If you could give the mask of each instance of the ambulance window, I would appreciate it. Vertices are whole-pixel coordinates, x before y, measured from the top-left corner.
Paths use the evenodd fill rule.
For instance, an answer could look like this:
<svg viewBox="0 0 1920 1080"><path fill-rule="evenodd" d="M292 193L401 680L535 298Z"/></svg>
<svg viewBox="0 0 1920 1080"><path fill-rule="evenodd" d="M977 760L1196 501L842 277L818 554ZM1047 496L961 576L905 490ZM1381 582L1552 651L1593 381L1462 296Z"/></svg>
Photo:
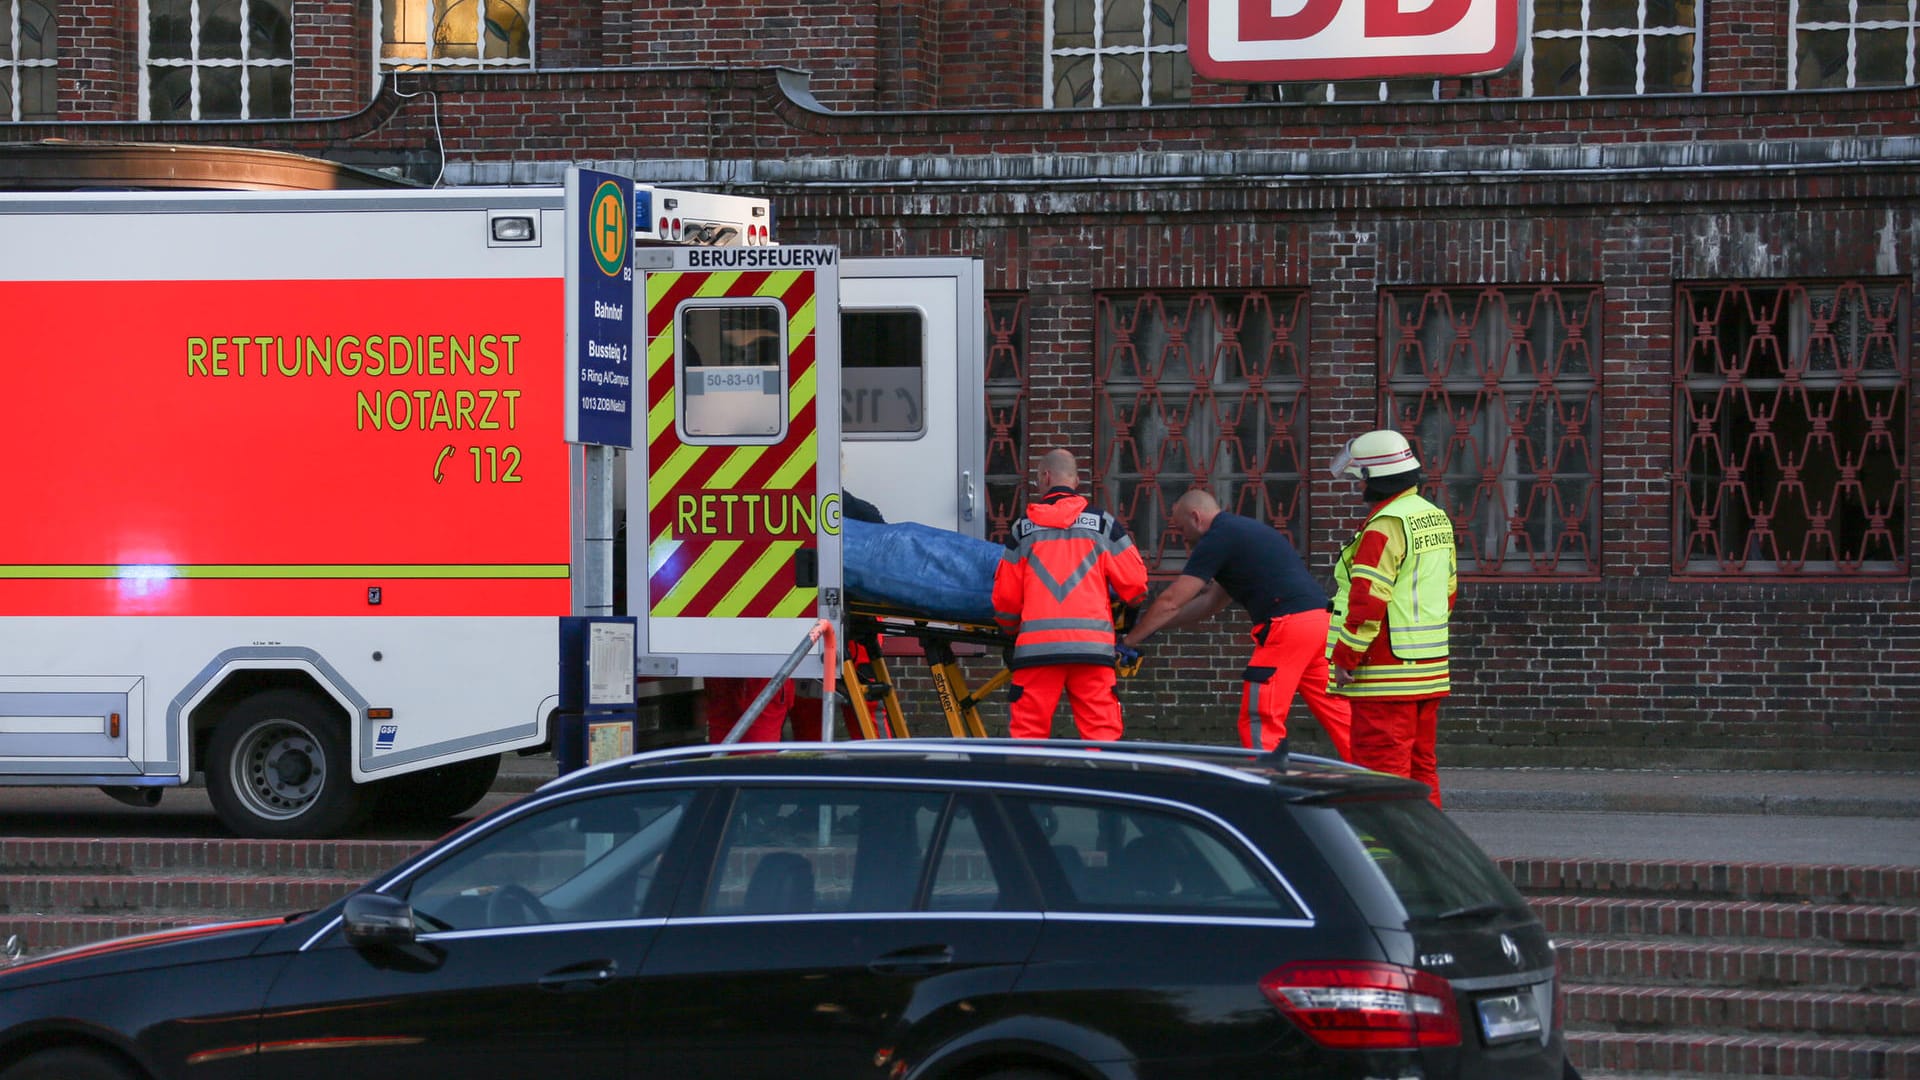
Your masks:
<svg viewBox="0 0 1920 1080"><path fill-rule="evenodd" d="M680 434L690 441L776 443L785 433L788 412L783 309L771 302L746 304L736 302L723 305L689 303L679 309Z"/></svg>
<svg viewBox="0 0 1920 1080"><path fill-rule="evenodd" d="M878 436L919 435L925 433L924 402L925 397L924 320L920 311L869 311L842 313L842 433L848 436Z"/></svg>

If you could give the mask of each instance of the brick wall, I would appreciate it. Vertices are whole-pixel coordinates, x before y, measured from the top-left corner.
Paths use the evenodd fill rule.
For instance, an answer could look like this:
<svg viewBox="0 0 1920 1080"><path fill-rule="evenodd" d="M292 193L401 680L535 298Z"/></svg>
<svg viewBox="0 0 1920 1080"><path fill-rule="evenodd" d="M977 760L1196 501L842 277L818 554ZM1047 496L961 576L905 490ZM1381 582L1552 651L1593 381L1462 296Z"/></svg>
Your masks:
<svg viewBox="0 0 1920 1080"><path fill-rule="evenodd" d="M1038 80L1038 14L1029 6L973 11L933 5L775 13L745 5L583 6L576 20L559 1L542 6L542 61L602 53L687 68L420 76L403 99L388 89L362 114L286 125L15 125L8 138L184 140L259 145L406 169L417 179L489 162L629 161L640 174L721 162L776 202L784 241L838 243L854 254L978 254L986 260L988 288L1026 297L1030 448L1091 449L1093 310L1103 289L1307 287L1312 303L1304 554L1323 581L1360 508L1323 471L1341 440L1378 422L1378 291L1381 287L1579 282L1603 287L1600 560L1596 571L1565 580L1466 580L1460 597L1457 691L1443 714L1448 760L1672 761L1920 766L1920 624L1911 577L1831 581L1705 580L1673 575L1674 281L1914 275L1920 254L1920 172L1898 147L1920 137L1920 90L1549 101L1474 97L1373 107L1246 104L1069 114L1023 111ZM1245 645L1226 621L1154 643L1146 673L1121 691L1136 736L1229 739ZM1784 17L1762 0L1742 0L1712 22L1710 87L1772 89L1784 70ZM92 72L68 116L123 119L132 24L122 15L89 27L62 78ZM821 101L908 111L824 115L791 101L767 67L717 67L742 60L810 69ZM929 694L916 699L917 730L938 720ZM1920 480L1908 477L1908 546ZM1295 729L1317 744L1312 723L1296 708ZM1911 386L1902 427L1915 431ZM954 111L914 111L930 100Z"/></svg>
<svg viewBox="0 0 1920 1080"><path fill-rule="evenodd" d="M373 57L370 28L363 13L367 6L355 0L306 0L292 7L295 46L294 107L295 116L335 116L357 111L371 99Z"/></svg>
<svg viewBox="0 0 1920 1080"><path fill-rule="evenodd" d="M138 115L138 6L103 0L86 2L61 4L57 10L58 58L57 93L61 120L93 122L135 119ZM0 133L11 125L0 124Z"/></svg>

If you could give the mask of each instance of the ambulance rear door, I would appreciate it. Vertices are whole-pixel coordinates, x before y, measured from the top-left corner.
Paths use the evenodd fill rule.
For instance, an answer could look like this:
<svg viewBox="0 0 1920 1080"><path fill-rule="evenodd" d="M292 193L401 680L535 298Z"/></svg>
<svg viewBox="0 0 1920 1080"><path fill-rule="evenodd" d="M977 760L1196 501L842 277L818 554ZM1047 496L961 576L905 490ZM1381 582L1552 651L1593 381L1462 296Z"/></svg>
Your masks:
<svg viewBox="0 0 1920 1080"><path fill-rule="evenodd" d="M838 622L842 582L839 473L840 403L837 248L803 246L639 248L635 354L645 356L645 438L638 438L627 474L629 612L638 616L639 667L642 675L727 676L771 675L820 617ZM795 677L821 677L818 649L795 669Z"/></svg>
<svg viewBox="0 0 1920 1080"><path fill-rule="evenodd" d="M854 258L841 261L841 417L847 493L874 503L889 523L912 521L984 538L986 521L983 473L985 452L984 305L981 261L969 258Z"/></svg>

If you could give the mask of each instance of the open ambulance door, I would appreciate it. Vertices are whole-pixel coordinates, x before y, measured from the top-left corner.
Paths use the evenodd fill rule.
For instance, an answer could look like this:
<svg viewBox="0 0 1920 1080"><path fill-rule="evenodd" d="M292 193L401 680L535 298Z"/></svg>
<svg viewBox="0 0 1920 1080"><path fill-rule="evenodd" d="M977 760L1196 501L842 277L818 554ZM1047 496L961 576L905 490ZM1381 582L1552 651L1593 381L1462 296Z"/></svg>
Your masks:
<svg viewBox="0 0 1920 1080"><path fill-rule="evenodd" d="M838 311L837 249L823 247L771 246L638 249L636 354L646 358L643 413L646 424L627 469L627 607L638 623L639 674L660 676L769 676L821 618L839 622L842 588L838 443L840 437L839 322L817 314ZM796 678L820 678L822 660L816 650L793 671Z"/></svg>
<svg viewBox="0 0 1920 1080"><path fill-rule="evenodd" d="M980 260L966 258L850 258L840 264L841 420L846 491L875 504L889 523L912 521L977 537L985 537L985 420L983 275Z"/></svg>

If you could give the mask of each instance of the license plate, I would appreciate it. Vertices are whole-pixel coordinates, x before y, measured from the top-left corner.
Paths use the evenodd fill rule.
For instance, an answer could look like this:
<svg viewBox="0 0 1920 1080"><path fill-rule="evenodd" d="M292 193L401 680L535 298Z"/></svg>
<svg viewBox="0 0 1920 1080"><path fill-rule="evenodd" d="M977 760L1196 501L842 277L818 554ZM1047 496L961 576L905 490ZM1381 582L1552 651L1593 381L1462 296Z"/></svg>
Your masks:
<svg viewBox="0 0 1920 1080"><path fill-rule="evenodd" d="M1538 1036L1542 1030L1542 1021L1531 993L1522 992L1478 999L1477 1006L1479 1018L1485 1042L1494 1044Z"/></svg>

